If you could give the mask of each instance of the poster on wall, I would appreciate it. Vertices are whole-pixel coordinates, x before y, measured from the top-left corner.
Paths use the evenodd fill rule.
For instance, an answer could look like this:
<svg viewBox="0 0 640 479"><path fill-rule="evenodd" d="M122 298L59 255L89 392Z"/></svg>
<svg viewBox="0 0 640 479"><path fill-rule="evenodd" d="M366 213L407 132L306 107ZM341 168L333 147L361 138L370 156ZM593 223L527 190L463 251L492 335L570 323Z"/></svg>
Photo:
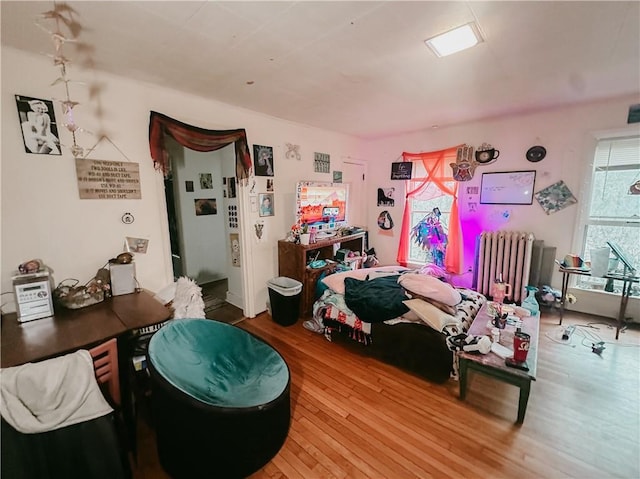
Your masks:
<svg viewBox="0 0 640 479"><path fill-rule="evenodd" d="M85 159L77 158L75 160L78 187L80 199L141 199L139 164L132 162L123 162Z"/></svg>
<svg viewBox="0 0 640 479"><path fill-rule="evenodd" d="M61 155L60 145L56 119L52 101L17 95L15 95L25 150L27 153L55 155Z"/></svg>
<svg viewBox="0 0 640 479"><path fill-rule="evenodd" d="M237 267L241 267L240 258L240 252L239 233L230 233L231 257L232 266Z"/></svg>
<svg viewBox="0 0 640 479"><path fill-rule="evenodd" d="M573 204L577 203L577 200L563 181L562 180L541 190L534 195L536 199L547 215L557 212Z"/></svg>
<svg viewBox="0 0 640 479"><path fill-rule="evenodd" d="M185 188L186 192L194 192L194 182L192 181L187 180L186 182L185 180Z"/></svg>
<svg viewBox="0 0 640 479"><path fill-rule="evenodd" d="M238 215L237 206L235 205L228 205L228 224L230 228L238 229Z"/></svg>
<svg viewBox="0 0 640 479"><path fill-rule="evenodd" d="M236 198L236 178L234 177L229 177L227 182L228 192L228 197L231 198Z"/></svg>
<svg viewBox="0 0 640 479"><path fill-rule="evenodd" d="M342 172L340 171L333 171L333 182L336 183L342 183Z"/></svg>
<svg viewBox="0 0 640 479"><path fill-rule="evenodd" d="M394 224L390 214L387 210L385 210L380 213L378 218L377 223L380 229L385 230L390 230L393 228Z"/></svg>
<svg viewBox="0 0 640 479"><path fill-rule="evenodd" d="M146 254L147 252L149 240L148 239L132 237L125 237L126 251L132 253L137 253Z"/></svg>
<svg viewBox="0 0 640 479"><path fill-rule="evenodd" d="M259 204L260 202L259 216L263 217L272 216L274 215L273 194L269 193L259 193Z"/></svg>
<svg viewBox="0 0 640 479"><path fill-rule="evenodd" d="M321 153L315 152L314 155L314 172L323 173L330 173L330 155L325 153Z"/></svg>
<svg viewBox="0 0 640 479"><path fill-rule="evenodd" d="M377 201L377 206L391 206L391 207L395 206L395 202L394 197L395 188L378 188Z"/></svg>
<svg viewBox="0 0 640 479"><path fill-rule="evenodd" d="M274 176L273 153L273 148L269 146L253 145L254 161L254 170L256 176Z"/></svg>
<svg viewBox="0 0 640 479"><path fill-rule="evenodd" d="M413 162L407 161L409 162L393 162L392 165L391 176L391 180L411 180Z"/></svg>
<svg viewBox="0 0 640 479"><path fill-rule="evenodd" d="M212 174L210 173L200 173L199 178L200 176L200 188L203 189L213 189L213 185Z"/></svg>
<svg viewBox="0 0 640 479"><path fill-rule="evenodd" d="M217 214L217 202L215 198L209 198L205 199L194 199L195 206L195 210L196 216L215 215Z"/></svg>
<svg viewBox="0 0 640 479"><path fill-rule="evenodd" d="M634 104L629 107L627 122L628 124L640 122L640 104Z"/></svg>

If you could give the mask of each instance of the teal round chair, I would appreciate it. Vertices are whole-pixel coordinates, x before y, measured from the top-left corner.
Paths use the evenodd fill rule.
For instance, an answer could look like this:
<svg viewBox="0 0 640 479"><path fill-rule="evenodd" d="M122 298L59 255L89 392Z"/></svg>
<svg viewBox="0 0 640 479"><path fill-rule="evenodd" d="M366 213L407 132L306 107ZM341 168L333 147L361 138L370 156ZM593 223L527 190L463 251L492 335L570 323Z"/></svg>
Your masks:
<svg viewBox="0 0 640 479"><path fill-rule="evenodd" d="M149 343L147 356L151 382L153 419L160 462L164 470L175 479L188 478L244 478L260 469L276 455L286 439L290 424L290 372L284 359L273 347L247 331L218 321L206 319L181 319L171 321L154 334Z"/></svg>

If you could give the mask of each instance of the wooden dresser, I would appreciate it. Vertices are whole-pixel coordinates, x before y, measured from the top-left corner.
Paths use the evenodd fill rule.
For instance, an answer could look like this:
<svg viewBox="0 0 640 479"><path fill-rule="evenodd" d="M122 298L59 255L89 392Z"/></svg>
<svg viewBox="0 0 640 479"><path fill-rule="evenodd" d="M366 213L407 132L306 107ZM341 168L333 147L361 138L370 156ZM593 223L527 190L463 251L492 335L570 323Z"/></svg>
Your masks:
<svg viewBox="0 0 640 479"><path fill-rule="evenodd" d="M284 240L278 241L278 258L279 276L285 276L299 281L303 284L300 303L300 317L306 317L311 316L315 295L316 282L323 271L334 268L336 264L330 264L322 268L311 268L306 265L313 260L333 259L338 249L346 249L363 254L366 231L362 231L348 236L336 236L320 240L313 244L305 245L288 242Z"/></svg>

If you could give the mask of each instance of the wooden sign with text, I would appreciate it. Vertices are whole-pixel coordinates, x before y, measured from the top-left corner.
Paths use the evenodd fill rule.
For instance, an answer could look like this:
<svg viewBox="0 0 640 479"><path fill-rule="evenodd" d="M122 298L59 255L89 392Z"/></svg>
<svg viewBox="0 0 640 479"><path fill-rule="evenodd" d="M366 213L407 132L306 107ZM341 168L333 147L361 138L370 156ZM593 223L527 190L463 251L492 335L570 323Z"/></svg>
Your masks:
<svg viewBox="0 0 640 479"><path fill-rule="evenodd" d="M141 199L139 164L132 162L123 162L80 159L76 158L76 169L79 193L80 199Z"/></svg>

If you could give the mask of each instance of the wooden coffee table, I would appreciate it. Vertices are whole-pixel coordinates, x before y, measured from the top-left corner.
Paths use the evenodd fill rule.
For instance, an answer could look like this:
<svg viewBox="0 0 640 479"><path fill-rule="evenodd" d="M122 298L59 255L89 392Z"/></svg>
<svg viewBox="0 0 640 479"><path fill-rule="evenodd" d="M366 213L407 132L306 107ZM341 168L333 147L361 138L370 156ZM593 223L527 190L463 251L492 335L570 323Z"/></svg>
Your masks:
<svg viewBox="0 0 640 479"><path fill-rule="evenodd" d="M467 382L469 371L474 370L520 388L517 423L521 424L524 419L530 391L531 381L536 379L537 353L539 326L539 315L522 318L522 331L530 335L530 346L527 358L528 371L518 369L506 366L505 359L492 352L487 354L458 352L459 364L460 399L464 400L466 396ZM486 335L491 338L491 319L487 313L487 303L485 303L476 316L468 333L475 336ZM500 331L500 344L513 350L513 336L515 332L515 326L509 325Z"/></svg>

